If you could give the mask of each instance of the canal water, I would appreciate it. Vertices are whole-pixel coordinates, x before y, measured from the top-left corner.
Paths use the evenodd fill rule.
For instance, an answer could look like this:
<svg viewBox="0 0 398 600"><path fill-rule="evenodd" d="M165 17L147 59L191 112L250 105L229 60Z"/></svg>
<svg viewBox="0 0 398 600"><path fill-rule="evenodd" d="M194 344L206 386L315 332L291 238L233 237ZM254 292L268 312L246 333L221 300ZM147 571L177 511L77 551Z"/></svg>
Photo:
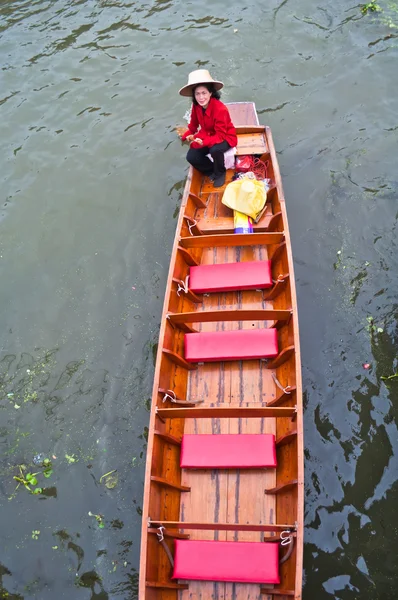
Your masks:
<svg viewBox="0 0 398 600"><path fill-rule="evenodd" d="M99 600L136 598L148 410L163 297L176 220L187 168L174 127L181 124L189 103L177 94L192 69L205 68L225 82L224 101L255 101L261 122L272 127L283 177L296 269L305 396L306 486L304 600L356 599L397 600L397 565L398 437L397 433L398 367L397 139L398 135L398 7L388 0L365 7L354 3L277 0L258 2L151 0L145 3L123 0L2 0L0 7L0 510L1 518L0 597L12 600L94 599Z"/></svg>

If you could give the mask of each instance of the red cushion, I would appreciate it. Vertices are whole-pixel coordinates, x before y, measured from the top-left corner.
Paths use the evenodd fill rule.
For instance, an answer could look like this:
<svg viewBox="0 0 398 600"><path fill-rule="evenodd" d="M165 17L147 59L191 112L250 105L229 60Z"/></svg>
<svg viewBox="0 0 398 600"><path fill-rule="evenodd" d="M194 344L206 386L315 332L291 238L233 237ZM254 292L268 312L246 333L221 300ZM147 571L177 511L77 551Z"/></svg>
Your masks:
<svg viewBox="0 0 398 600"><path fill-rule="evenodd" d="M278 355L278 349L277 332L275 328L269 329L247 329L243 330L191 333L185 334L185 359L189 362L212 362L228 360L236 360L274 357Z"/></svg>
<svg viewBox="0 0 398 600"><path fill-rule="evenodd" d="M273 434L221 434L217 435L209 434L184 434L182 438L180 464L181 468L253 468L276 467L276 457L275 438Z"/></svg>
<svg viewBox="0 0 398 600"><path fill-rule="evenodd" d="M175 553L173 579L180 579L258 583L264 583L275 584L280 583L279 570L278 543L252 542L233 542L198 540L175 540Z"/></svg>
<svg viewBox="0 0 398 600"><path fill-rule="evenodd" d="M246 290L267 288L272 287L271 261L252 261L247 262L207 265L202 265L190 268L189 288L193 291L198 293L202 293L223 291Z"/></svg>

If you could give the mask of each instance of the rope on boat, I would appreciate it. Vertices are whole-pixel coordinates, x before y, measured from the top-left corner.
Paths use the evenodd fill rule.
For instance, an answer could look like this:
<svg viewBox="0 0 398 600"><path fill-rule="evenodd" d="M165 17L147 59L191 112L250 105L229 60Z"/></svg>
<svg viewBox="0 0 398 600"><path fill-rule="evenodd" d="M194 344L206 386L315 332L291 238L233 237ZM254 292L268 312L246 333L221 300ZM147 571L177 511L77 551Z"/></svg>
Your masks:
<svg viewBox="0 0 398 600"><path fill-rule="evenodd" d="M183 400L177 399L175 392L172 390L167 390L163 397L163 403L167 401L165 400L170 400L172 403L184 405L191 404L198 404L204 402L204 400Z"/></svg>
<svg viewBox="0 0 398 600"><path fill-rule="evenodd" d="M285 530L280 533L281 545L283 546L288 545L292 542L292 538L291 533L289 530Z"/></svg>
<svg viewBox="0 0 398 600"><path fill-rule="evenodd" d="M289 547L285 555L279 560L279 564L282 564L287 561L290 557L293 551L294 547L294 538L295 534L290 530L285 530L280 533L281 546L289 546ZM164 538L164 533L165 527L161 525L158 528L157 535L159 543L163 546L171 565L174 569L174 559L172 555L171 551L166 542ZM150 525L150 521L148 518L148 525Z"/></svg>
<svg viewBox="0 0 398 600"><path fill-rule="evenodd" d="M287 561L290 557L293 551L294 547L294 535L291 531L287 530L280 532L281 546L286 546L290 546L289 547L285 555L279 560L279 564L282 564Z"/></svg>
<svg viewBox="0 0 398 600"><path fill-rule="evenodd" d="M167 544L164 539L164 526L160 526L156 535L157 535L159 543L162 545L168 557L172 567L174 567L174 560L171 552Z"/></svg>
<svg viewBox="0 0 398 600"><path fill-rule="evenodd" d="M281 274L279 275L278 275L277 279L272 279L272 283L275 284L278 282L284 282L285 280L285 275Z"/></svg>
<svg viewBox="0 0 398 600"><path fill-rule="evenodd" d="M240 173L241 177L238 178L243 178L247 177L248 173L253 173L252 179L263 180L268 178L268 173L269 161L263 161L258 158L253 157L255 156L250 156L249 159L250 164L249 167L248 172Z"/></svg>
<svg viewBox="0 0 398 600"><path fill-rule="evenodd" d="M186 215L184 215L184 217L187 221L187 223L190 235L193 236L192 228L197 225L197 221Z"/></svg>
<svg viewBox="0 0 398 600"><path fill-rule="evenodd" d="M189 289L189 275L187 275L184 282L182 279L179 283L177 283L177 294L179 297L181 292L188 293Z"/></svg>
<svg viewBox="0 0 398 600"><path fill-rule="evenodd" d="M291 387L290 385L283 387L282 385L277 378L275 374L275 373L272 372L272 377L276 386L280 389L286 394L291 394L291 391L289 391Z"/></svg>

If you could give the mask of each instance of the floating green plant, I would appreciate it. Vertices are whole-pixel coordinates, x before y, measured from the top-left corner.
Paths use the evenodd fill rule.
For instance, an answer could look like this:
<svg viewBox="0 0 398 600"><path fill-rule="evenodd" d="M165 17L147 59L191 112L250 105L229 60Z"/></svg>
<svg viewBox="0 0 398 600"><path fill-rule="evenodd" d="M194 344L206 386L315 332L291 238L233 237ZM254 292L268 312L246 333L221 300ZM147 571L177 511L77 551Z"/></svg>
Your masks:
<svg viewBox="0 0 398 600"><path fill-rule="evenodd" d="M44 466L43 472L42 472L45 478L50 478L53 472L51 460L47 458L46 457L43 461L43 468Z"/></svg>
<svg viewBox="0 0 398 600"><path fill-rule="evenodd" d="M101 476L99 481L101 484L103 479L105 484L105 485L108 489L112 489L115 488L118 482L118 476L113 474L117 472L117 470L113 470Z"/></svg>
<svg viewBox="0 0 398 600"><path fill-rule="evenodd" d="M382 9L379 4L378 4L373 0L372 1L366 4L360 6L362 14L366 15L369 12L382 12Z"/></svg>
<svg viewBox="0 0 398 600"><path fill-rule="evenodd" d="M70 454L65 454L65 457L68 463L71 464L78 462L78 460L74 454L68 455Z"/></svg>
<svg viewBox="0 0 398 600"><path fill-rule="evenodd" d="M373 13L377 13L378 15L377 20L382 24L390 28L398 29L398 2L391 0L380 0L380 4L373 0L370 2L363 4L359 5L362 14L365 15Z"/></svg>
<svg viewBox="0 0 398 600"><path fill-rule="evenodd" d="M389 381L391 380L398 379L398 373L396 373L389 376L381 376L381 379L385 381Z"/></svg>
<svg viewBox="0 0 398 600"><path fill-rule="evenodd" d="M38 482L36 475L40 472L34 473L29 472L25 474L26 466L24 465L19 465L19 476L14 476L13 479L18 482L17 488L22 485L31 493L36 494L41 492L41 487L34 490L31 489L31 486L36 486ZM35 491L39 489L40 491Z"/></svg>
<svg viewBox="0 0 398 600"><path fill-rule="evenodd" d="M342 262L342 250L338 250L336 253L337 257L336 261L333 266L334 266L335 271L336 270L341 266Z"/></svg>
<svg viewBox="0 0 398 600"><path fill-rule="evenodd" d="M385 330L381 327L378 327L375 325L374 318L373 316L368 316L367 319L368 324L366 328L371 334L378 333L383 333L384 331Z"/></svg>
<svg viewBox="0 0 398 600"><path fill-rule="evenodd" d="M13 479L18 482L16 490L22 485L24 486L26 490L35 495L40 494L44 491L42 487L34 487L38 485L38 480L37 476L43 475L47 479L51 476L53 472L51 460L47 458L42 461L43 470L35 472L36 473L27 472L26 473L27 469L26 465L18 465L19 475L14 476Z"/></svg>
<svg viewBox="0 0 398 600"><path fill-rule="evenodd" d="M99 528L102 529L105 527L104 518L103 516L99 514L95 514L90 511L88 513L89 516L95 517L96 520Z"/></svg>

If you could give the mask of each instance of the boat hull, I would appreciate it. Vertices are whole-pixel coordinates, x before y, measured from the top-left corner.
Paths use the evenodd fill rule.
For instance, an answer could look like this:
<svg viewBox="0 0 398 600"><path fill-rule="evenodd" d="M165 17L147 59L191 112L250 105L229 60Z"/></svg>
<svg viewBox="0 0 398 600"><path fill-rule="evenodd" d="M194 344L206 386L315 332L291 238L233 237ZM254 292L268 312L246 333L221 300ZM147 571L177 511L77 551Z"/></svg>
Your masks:
<svg viewBox="0 0 398 600"><path fill-rule="evenodd" d="M192 595L204 598L222 595L238 598L301 598L302 579L304 478L302 392L298 318L292 254L285 201L271 130L260 126L253 103L236 103L228 106L238 131L238 154L255 154L268 164L268 175L272 183L264 213L251 234L233 234L233 212L221 204L222 190L215 190L207 178L190 167L184 190L172 252L159 337L149 429L144 493L139 595L141 600L161 598L188 600ZM257 542L280 538L281 531L288 531L290 556L284 561L285 547L281 545L280 584L274 585L255 582L173 580L170 558L174 553L175 539ZM181 439L184 434L257 434L273 434L276 439L277 468L272 469L180 469ZM278 341L278 355L267 360L249 359L192 363L185 359L185 335L200 332L212 332L276 328ZM271 260L273 287L268 289L224 291L203 295L189 291L189 270L190 266L263 261ZM159 544L159 529L165 527L166 538ZM227 184L234 173L227 171Z"/></svg>

